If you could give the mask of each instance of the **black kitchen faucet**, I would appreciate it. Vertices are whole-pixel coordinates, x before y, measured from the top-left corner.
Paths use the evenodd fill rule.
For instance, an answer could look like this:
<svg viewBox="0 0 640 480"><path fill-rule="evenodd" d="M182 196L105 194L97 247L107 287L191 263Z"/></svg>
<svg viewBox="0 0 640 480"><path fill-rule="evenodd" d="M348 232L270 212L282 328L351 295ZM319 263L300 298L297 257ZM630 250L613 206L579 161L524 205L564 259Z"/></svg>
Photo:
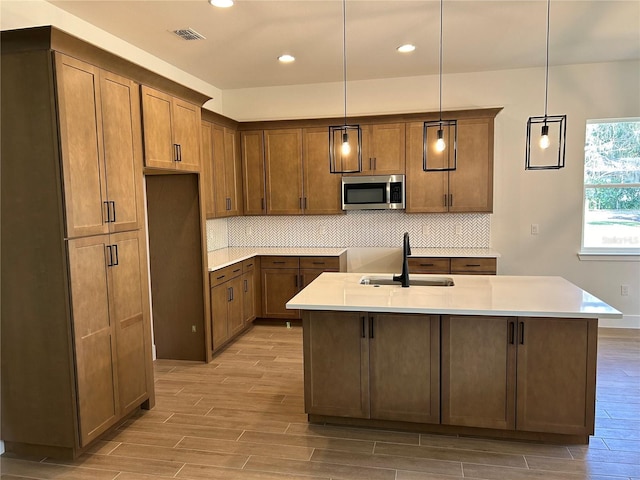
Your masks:
<svg viewBox="0 0 640 480"><path fill-rule="evenodd" d="M403 241L403 260L402 271L401 275L393 275L393 281L400 281L403 287L409 287L409 278L408 257L411 253L410 245L409 240L409 233L405 231Z"/></svg>

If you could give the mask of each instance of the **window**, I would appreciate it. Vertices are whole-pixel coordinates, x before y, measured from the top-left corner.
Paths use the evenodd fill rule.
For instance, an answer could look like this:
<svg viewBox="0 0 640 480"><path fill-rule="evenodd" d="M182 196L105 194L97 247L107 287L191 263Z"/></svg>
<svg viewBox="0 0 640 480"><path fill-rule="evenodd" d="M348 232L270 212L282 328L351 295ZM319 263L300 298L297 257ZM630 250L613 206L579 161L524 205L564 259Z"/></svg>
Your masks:
<svg viewBox="0 0 640 480"><path fill-rule="evenodd" d="M586 124L584 186L584 205L582 251L597 253L629 253L636 254L640 252L640 119L624 119L592 120Z"/></svg>

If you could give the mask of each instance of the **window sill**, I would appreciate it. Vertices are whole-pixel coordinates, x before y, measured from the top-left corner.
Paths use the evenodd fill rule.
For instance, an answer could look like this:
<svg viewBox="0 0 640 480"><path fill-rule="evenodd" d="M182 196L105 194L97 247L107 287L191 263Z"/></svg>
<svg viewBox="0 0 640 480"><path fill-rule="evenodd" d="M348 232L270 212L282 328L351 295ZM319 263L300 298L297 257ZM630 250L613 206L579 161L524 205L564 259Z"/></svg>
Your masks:
<svg viewBox="0 0 640 480"><path fill-rule="evenodd" d="M578 256L581 261L607 261L630 262L640 262L640 254L635 252L631 253L621 252L613 252L609 253L597 252L578 252Z"/></svg>

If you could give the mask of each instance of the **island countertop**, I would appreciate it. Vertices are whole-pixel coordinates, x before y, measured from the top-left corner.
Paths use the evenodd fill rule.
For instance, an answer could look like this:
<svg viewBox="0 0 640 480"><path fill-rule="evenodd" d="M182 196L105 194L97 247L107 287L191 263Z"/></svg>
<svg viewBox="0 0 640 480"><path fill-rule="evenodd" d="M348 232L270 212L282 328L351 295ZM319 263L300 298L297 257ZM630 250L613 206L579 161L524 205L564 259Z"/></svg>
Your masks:
<svg viewBox="0 0 640 480"><path fill-rule="evenodd" d="M445 275L454 281L455 286L412 286L404 289L399 285L360 285L362 276L391 277L391 274L374 274L325 272L290 300L286 305L288 309L379 312L455 315L516 316L582 318L622 318L622 313L601 300L561 277L553 276L462 275ZM443 275L416 275L410 278L442 277Z"/></svg>

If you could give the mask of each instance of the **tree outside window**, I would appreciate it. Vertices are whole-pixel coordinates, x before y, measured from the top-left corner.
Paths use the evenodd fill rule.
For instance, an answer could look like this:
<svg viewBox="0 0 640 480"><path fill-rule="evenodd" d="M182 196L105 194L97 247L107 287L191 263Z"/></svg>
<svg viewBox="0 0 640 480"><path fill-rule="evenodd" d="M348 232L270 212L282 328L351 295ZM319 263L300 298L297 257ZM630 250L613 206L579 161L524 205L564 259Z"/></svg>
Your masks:
<svg viewBox="0 0 640 480"><path fill-rule="evenodd" d="M586 127L584 183L583 251L633 253L640 253L640 119L588 120Z"/></svg>

